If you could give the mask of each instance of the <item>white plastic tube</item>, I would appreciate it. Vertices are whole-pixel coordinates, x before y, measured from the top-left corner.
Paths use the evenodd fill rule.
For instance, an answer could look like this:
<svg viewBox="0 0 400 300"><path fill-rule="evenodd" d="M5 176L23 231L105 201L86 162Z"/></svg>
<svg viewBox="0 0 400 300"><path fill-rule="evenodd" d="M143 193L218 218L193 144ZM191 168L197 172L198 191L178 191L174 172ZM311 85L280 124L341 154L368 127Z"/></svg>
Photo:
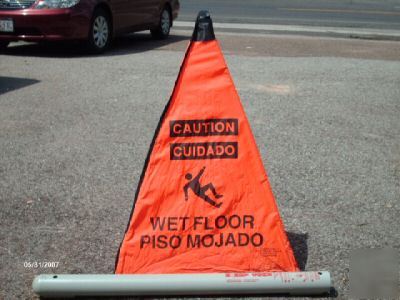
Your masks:
<svg viewBox="0 0 400 300"><path fill-rule="evenodd" d="M82 274L78 275L64 274L45 274L35 277L32 285L34 292L43 297L106 296L133 296L202 295L275 294L302 295L317 295L329 293L331 285L330 273L326 271L319 272L280 272L246 273L176 274L140 274L128 275L106 274Z"/></svg>

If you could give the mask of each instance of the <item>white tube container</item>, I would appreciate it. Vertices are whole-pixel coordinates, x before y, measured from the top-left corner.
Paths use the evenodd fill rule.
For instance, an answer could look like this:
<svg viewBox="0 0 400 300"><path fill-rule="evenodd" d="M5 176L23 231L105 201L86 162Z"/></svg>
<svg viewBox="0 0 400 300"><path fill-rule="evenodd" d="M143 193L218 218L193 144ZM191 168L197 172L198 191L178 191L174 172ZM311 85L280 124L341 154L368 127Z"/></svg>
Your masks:
<svg viewBox="0 0 400 300"><path fill-rule="evenodd" d="M32 285L34 292L44 297L106 296L160 296L183 295L211 295L268 294L307 295L320 295L329 293L331 286L330 274L326 271L319 272L279 272L245 273L173 274L134 274L130 275L108 274L81 274L77 275L67 274L45 274L35 277Z"/></svg>

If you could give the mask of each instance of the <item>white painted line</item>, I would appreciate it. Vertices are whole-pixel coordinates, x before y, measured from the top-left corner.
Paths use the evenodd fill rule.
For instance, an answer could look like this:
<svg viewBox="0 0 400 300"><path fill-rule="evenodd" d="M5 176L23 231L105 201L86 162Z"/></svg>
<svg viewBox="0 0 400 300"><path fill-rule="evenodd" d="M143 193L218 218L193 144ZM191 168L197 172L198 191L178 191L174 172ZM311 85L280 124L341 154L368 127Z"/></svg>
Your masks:
<svg viewBox="0 0 400 300"><path fill-rule="evenodd" d="M252 24L226 23L214 23L214 28L219 29L230 29L243 30L258 31L281 32L311 33L321 34L338 34L343 35L366 36L370 36L393 37L400 38L400 30L389 30L383 29L363 28L339 27L309 26L287 25ZM180 27L187 27L194 28L194 22L179 21L175 21L173 26Z"/></svg>

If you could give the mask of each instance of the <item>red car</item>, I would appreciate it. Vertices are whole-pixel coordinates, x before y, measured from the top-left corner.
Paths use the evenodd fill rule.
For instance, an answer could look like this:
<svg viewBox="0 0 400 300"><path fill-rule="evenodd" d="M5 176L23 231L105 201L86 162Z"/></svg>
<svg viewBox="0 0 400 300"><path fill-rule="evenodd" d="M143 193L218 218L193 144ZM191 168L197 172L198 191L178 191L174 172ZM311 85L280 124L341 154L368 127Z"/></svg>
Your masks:
<svg viewBox="0 0 400 300"><path fill-rule="evenodd" d="M123 33L146 30L150 30L152 35L157 38L166 38L169 34L173 21L177 17L179 8L179 0L0 0L0 49L5 49L11 41L21 40L32 41L85 40L87 45L92 52L99 53L105 50L113 37Z"/></svg>

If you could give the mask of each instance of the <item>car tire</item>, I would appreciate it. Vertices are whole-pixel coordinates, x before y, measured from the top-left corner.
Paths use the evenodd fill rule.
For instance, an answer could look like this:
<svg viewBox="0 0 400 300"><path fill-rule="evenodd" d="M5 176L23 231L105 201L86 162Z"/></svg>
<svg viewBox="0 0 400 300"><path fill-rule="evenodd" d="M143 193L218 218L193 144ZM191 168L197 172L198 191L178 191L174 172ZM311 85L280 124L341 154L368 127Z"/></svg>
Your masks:
<svg viewBox="0 0 400 300"><path fill-rule="evenodd" d="M102 8L98 8L94 11L93 15L87 42L87 50L91 53L95 54L99 54L103 52L108 48L111 41L111 37L112 33L111 28L111 23L109 14Z"/></svg>
<svg viewBox="0 0 400 300"><path fill-rule="evenodd" d="M171 24L172 26L172 19L171 14L168 8L164 7L160 14L159 23L156 28L151 29L151 33L154 38L159 39L164 39L168 37L170 32Z"/></svg>
<svg viewBox="0 0 400 300"><path fill-rule="evenodd" d="M9 44L9 42L7 41L0 41L0 51L5 51L7 47Z"/></svg>

